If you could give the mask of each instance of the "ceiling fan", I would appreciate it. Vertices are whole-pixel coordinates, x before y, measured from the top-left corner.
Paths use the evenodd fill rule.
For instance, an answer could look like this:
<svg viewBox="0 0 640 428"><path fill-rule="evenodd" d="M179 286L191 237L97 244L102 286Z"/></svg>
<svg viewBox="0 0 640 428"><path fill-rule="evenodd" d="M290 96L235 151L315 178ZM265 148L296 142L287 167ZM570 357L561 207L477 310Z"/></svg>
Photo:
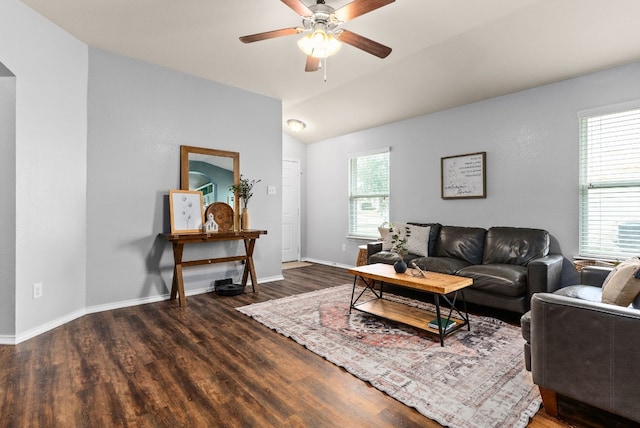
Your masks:
<svg viewBox="0 0 640 428"><path fill-rule="evenodd" d="M396 0L355 0L336 10L332 7L325 4L325 0L316 0L316 4L307 6L299 0L280 0L302 17L304 26L287 28L239 37L244 44L279 37L300 34L305 34L303 38L298 41L298 46L307 56L305 71L309 72L318 70L320 66L320 61L336 53L340 48L343 42L380 58L386 58L393 49L343 28L342 24L357 17L394 2Z"/></svg>

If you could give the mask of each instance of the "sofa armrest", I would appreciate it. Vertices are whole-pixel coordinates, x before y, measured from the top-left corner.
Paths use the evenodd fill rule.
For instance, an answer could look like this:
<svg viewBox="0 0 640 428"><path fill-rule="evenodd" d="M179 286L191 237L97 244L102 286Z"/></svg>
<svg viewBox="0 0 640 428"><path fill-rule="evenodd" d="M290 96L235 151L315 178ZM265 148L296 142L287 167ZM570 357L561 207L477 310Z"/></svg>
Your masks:
<svg viewBox="0 0 640 428"><path fill-rule="evenodd" d="M580 273L580 278L581 284L586 285L590 285L594 286L601 287L604 281L609 274L613 269L612 267L592 266L583 267Z"/></svg>
<svg viewBox="0 0 640 428"><path fill-rule="evenodd" d="M528 265L528 274L527 278L528 284L527 288L529 301L534 293L543 292L552 292L560 288L563 262L563 256L560 254L551 254L532 260Z"/></svg>
<svg viewBox="0 0 640 428"><path fill-rule="evenodd" d="M537 293L532 299L530 334L531 346L531 369L534 383L543 388L635 421L640 422L640 405L637 399L637 387L640 382L640 373L637 369L637 362L640 358L640 311L635 309L582 300L548 293Z"/></svg>
<svg viewBox="0 0 640 428"><path fill-rule="evenodd" d="M368 263L370 256L374 254L382 251L382 242L371 242L367 243L367 263Z"/></svg>

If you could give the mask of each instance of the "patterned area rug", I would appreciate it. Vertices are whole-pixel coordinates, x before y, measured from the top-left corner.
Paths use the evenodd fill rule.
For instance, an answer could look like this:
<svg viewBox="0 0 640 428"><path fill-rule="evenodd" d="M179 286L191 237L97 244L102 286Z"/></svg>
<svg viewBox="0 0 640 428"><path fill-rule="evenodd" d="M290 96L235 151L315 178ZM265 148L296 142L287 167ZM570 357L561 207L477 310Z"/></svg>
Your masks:
<svg viewBox="0 0 640 428"><path fill-rule="evenodd" d="M524 427L540 407L541 402L538 390L524 366L523 343L519 328L491 318L471 316L471 331L461 329L446 338L444 347L433 337L417 330L356 311L348 314L352 285L344 285L336 287L237 308L241 312L283 335L287 336L401 402L416 409L425 416L449 427ZM385 298L428 309L433 305L386 293Z"/></svg>

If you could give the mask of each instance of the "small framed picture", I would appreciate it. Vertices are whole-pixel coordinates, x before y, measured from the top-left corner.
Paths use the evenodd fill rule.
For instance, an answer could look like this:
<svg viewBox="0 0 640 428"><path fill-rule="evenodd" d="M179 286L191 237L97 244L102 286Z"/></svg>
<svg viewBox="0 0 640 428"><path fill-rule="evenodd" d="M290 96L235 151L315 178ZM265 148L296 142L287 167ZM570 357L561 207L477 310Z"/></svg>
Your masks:
<svg viewBox="0 0 640 428"><path fill-rule="evenodd" d="M441 199L486 198L486 152L478 152L469 154L445 157L441 158Z"/></svg>
<svg viewBox="0 0 640 428"><path fill-rule="evenodd" d="M171 234L192 233L202 233L204 220L203 205L203 195L201 191L178 190L170 190L169 200L170 208Z"/></svg>

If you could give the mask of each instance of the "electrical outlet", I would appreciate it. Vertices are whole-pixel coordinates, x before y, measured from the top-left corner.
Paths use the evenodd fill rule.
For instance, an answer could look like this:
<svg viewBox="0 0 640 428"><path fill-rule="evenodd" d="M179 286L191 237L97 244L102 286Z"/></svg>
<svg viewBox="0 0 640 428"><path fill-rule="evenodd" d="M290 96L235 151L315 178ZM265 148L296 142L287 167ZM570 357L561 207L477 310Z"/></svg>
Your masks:
<svg viewBox="0 0 640 428"><path fill-rule="evenodd" d="M33 298L35 299L39 298L43 296L43 283L41 282L37 283L34 283L33 286Z"/></svg>
<svg viewBox="0 0 640 428"><path fill-rule="evenodd" d="M346 252L346 244L342 244L342 251L345 252Z"/></svg>

